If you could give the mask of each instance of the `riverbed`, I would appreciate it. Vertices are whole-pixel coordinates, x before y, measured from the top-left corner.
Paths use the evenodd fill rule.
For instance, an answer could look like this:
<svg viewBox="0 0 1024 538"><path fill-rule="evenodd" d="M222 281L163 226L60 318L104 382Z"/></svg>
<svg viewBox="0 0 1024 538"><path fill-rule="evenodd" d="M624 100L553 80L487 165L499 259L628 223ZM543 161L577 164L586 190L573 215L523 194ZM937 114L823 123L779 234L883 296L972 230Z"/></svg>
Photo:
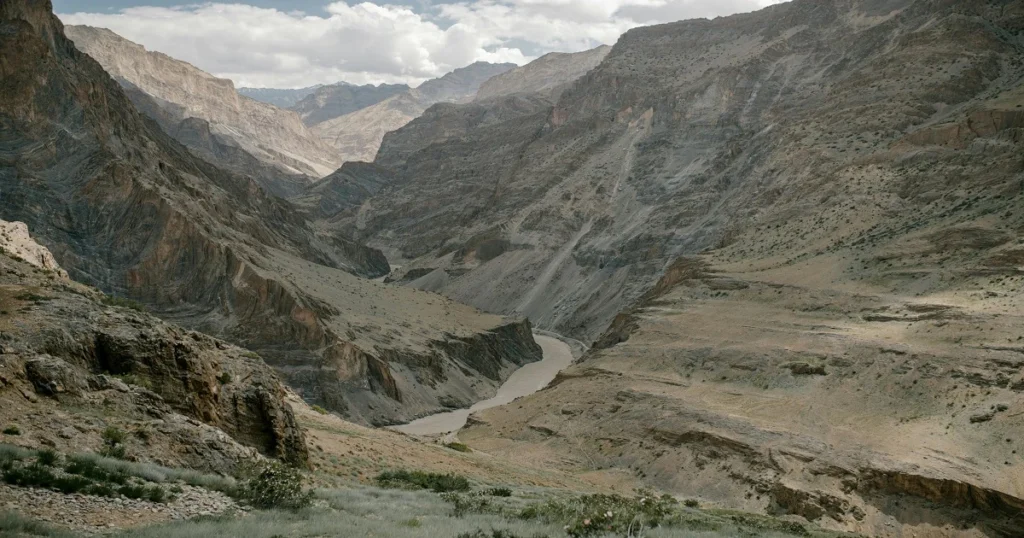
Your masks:
<svg viewBox="0 0 1024 538"><path fill-rule="evenodd" d="M541 346L543 353L543 360L525 365L514 372L499 389L496 395L490 399L481 401L469 408L427 416L404 425L391 427L395 430L414 435L435 435L456 431L465 425L471 413L506 404L520 397L532 394L546 387L560 371L566 368L572 363L573 357L570 347L562 341L556 338L534 334L535 340Z"/></svg>

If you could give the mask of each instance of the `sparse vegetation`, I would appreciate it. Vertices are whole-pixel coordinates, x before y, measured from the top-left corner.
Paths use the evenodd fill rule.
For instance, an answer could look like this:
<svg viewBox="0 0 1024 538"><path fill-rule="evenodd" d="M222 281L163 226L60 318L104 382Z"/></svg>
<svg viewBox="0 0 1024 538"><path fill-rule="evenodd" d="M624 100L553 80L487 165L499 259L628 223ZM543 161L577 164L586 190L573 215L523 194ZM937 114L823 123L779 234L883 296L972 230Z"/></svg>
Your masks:
<svg viewBox="0 0 1024 538"><path fill-rule="evenodd" d="M23 537L64 538L73 538L75 535L69 532L35 521L30 520L14 512L0 512L0 536Z"/></svg>
<svg viewBox="0 0 1024 538"><path fill-rule="evenodd" d="M147 312L146 308L139 302L126 298L108 295L103 295L101 299L102 304L107 306L130 309L140 312Z"/></svg>
<svg viewBox="0 0 1024 538"><path fill-rule="evenodd" d="M450 449L460 452L468 453L473 451L468 446L462 443L456 442L452 442L450 443L446 443L445 446Z"/></svg>
<svg viewBox="0 0 1024 538"><path fill-rule="evenodd" d="M127 438L127 434L122 430L113 426L108 426L101 435L104 443L101 453L104 456L123 460L126 456L126 448L123 444Z"/></svg>
<svg viewBox="0 0 1024 538"><path fill-rule="evenodd" d="M469 481L464 477L452 474L429 473L418 471L397 470L384 472L377 476L377 483L386 488L409 489L428 489L438 493L455 492L464 492L470 489Z"/></svg>
<svg viewBox="0 0 1024 538"><path fill-rule="evenodd" d="M488 495L498 497L512 497L512 489L505 487L496 487L490 489L485 492Z"/></svg>
<svg viewBox="0 0 1024 538"><path fill-rule="evenodd" d="M9 425L3 429L2 433L6 435L17 436L21 434L20 428L16 425Z"/></svg>
<svg viewBox="0 0 1024 538"><path fill-rule="evenodd" d="M655 528L670 521L678 511L679 503L673 497L666 495L660 497L648 492L638 492L637 497L628 497L600 494L579 496L567 501L553 501L529 506L520 513L522 519L537 519L564 524L566 532L570 537L575 538L613 534L619 536L634 536L642 533L643 529Z"/></svg>
<svg viewBox="0 0 1024 538"><path fill-rule="evenodd" d="M325 415L326 415L330 413L324 408L318 405L313 405L312 407L313 411L317 412L318 414Z"/></svg>
<svg viewBox="0 0 1024 538"><path fill-rule="evenodd" d="M298 469L276 462L265 464L256 475L242 486L240 497L256 507L265 509L272 508L280 508L294 510L307 507L312 503L312 493L303 489L304 478Z"/></svg>

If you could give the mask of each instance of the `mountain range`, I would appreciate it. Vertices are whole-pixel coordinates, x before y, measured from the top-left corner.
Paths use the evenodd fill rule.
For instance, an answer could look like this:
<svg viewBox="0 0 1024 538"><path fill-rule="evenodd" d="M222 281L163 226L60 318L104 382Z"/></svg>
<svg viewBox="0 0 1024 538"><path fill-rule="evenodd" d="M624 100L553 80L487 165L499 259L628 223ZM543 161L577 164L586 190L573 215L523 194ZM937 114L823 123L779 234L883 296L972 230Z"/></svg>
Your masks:
<svg viewBox="0 0 1024 538"><path fill-rule="evenodd" d="M149 441L133 444L140 459L231 474L248 458L272 457L317 469L318 485L358 487L340 506L333 492L305 512L288 512L285 534L324 509L333 525L369 497L373 519L402 518L402 530L375 534L435 533L392 505L454 506L444 530L492 517L518 529L541 517L544 532L585 536L597 520L612 528L621 509L637 511L616 533L634 536L634 524L671 505L652 533L693 532L721 535L1020 537L1024 474L1024 335L1024 2L995 0L792 0L751 13L633 28L611 47L543 56L526 65L476 63L415 87L336 84L313 89L288 110L242 97L229 82L97 28L61 26L48 2L7 0L0 10L0 421L25 421L32 447L102 446L104 427L160 420ZM541 391L470 415L466 427L427 438L368 429L467 407L492 395L521 366L543 359L534 328L573 344L576 360ZM474 476L473 491L421 498L411 491L380 493L368 484L459 488L455 470Z"/></svg>

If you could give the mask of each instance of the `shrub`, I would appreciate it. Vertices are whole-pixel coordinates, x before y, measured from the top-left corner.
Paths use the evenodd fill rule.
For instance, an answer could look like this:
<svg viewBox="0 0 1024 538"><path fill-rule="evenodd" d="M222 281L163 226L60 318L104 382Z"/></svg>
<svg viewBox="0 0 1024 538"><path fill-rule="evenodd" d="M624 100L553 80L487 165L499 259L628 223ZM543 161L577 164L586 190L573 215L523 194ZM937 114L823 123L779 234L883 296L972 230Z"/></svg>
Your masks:
<svg viewBox="0 0 1024 538"><path fill-rule="evenodd" d="M60 491L61 493L68 494L81 492L88 488L93 483L88 479L80 476L68 475L67 476L57 477L50 486Z"/></svg>
<svg viewBox="0 0 1024 538"><path fill-rule="evenodd" d="M377 476L377 482L383 487L403 489L429 489L437 493L467 491L471 488L467 478L458 475L450 474L427 473L420 471L413 471L399 470L397 471L386 471Z"/></svg>
<svg viewBox="0 0 1024 538"><path fill-rule="evenodd" d="M68 458L68 462L65 468L65 472L85 477L96 481L122 485L127 483L129 478L128 474L121 470L113 470L102 467L96 461L85 456L80 455Z"/></svg>
<svg viewBox="0 0 1024 538"><path fill-rule="evenodd" d="M468 446L462 443L456 442L451 442L453 443L448 443L444 445L448 448L456 451L461 452L467 453L472 451Z"/></svg>
<svg viewBox="0 0 1024 538"><path fill-rule="evenodd" d="M496 487L490 489L485 492L488 495L498 497L512 497L512 490L506 487Z"/></svg>
<svg viewBox="0 0 1024 538"><path fill-rule="evenodd" d="M53 466L57 464L59 460L59 455L54 451L50 449L46 449L38 452L37 457L37 461L41 464L47 466Z"/></svg>
<svg viewBox="0 0 1024 538"><path fill-rule="evenodd" d="M227 372L224 372L217 378L220 384L225 385L231 383L232 379L232 378L231 374Z"/></svg>
<svg viewBox="0 0 1024 538"><path fill-rule="evenodd" d="M489 531L484 531L479 529L473 532L467 532L459 534L456 538L521 538L520 535L517 535L510 531L498 529L493 529ZM530 538L545 538L542 534L535 534Z"/></svg>
<svg viewBox="0 0 1024 538"><path fill-rule="evenodd" d="M312 407L313 411L314 411L322 415L326 415L330 413L324 408L318 405L313 405Z"/></svg>
<svg viewBox="0 0 1024 538"><path fill-rule="evenodd" d="M11 512L0 512L0 536L8 536L19 537L23 536L57 538L71 538L76 536L70 532L48 526L42 523L27 519L17 513Z"/></svg>
<svg viewBox="0 0 1024 538"><path fill-rule="evenodd" d="M104 445L100 453L104 456L123 460L126 456L126 449L123 444L127 438L127 434L122 430L113 426L108 426L102 434Z"/></svg>
<svg viewBox="0 0 1024 538"><path fill-rule="evenodd" d="M309 506L312 502L312 493L303 489L304 478L299 470L277 462L273 462L265 465L255 476L242 486L240 493L241 497L257 508L272 508L297 509Z"/></svg>
<svg viewBox="0 0 1024 538"><path fill-rule="evenodd" d="M695 499L686 499L683 504L687 507L689 508L693 508L695 509L699 507L699 501Z"/></svg>
<svg viewBox="0 0 1024 538"><path fill-rule="evenodd" d="M616 495L585 495L566 501L552 501L542 505L530 505L519 514L522 519L540 519L563 525L568 535L573 538L597 536L608 533L620 535L634 533L639 529L656 527L667 521L678 510L678 502L669 495L658 497L650 493L641 491L637 497L629 498Z"/></svg>
<svg viewBox="0 0 1024 538"><path fill-rule="evenodd" d="M453 506L453 516L461 518L468 514L475 513L483 513L487 511L490 506L490 500L484 497L460 494L455 492L448 492L440 494L442 498Z"/></svg>
<svg viewBox="0 0 1024 538"><path fill-rule="evenodd" d="M103 304L109 306L129 309L145 313L146 309L142 304L130 299L108 295L104 295L101 300Z"/></svg>
<svg viewBox="0 0 1024 538"><path fill-rule="evenodd" d="M6 435L19 436L21 432L18 426L14 425L6 426L2 432L2 433Z"/></svg>

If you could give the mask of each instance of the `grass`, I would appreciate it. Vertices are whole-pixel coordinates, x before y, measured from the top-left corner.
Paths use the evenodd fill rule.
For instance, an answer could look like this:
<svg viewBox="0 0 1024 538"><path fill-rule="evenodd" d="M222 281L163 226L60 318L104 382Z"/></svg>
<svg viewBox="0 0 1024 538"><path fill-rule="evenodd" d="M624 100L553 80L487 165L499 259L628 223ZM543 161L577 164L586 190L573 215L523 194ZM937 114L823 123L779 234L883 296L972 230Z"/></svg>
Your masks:
<svg viewBox="0 0 1024 538"><path fill-rule="evenodd" d="M272 538L276 536L313 536L327 538L346 538L354 536L377 536L393 538L434 538L453 537L482 530L489 532L493 529L511 532L516 537L531 538L538 536L565 536L557 527L541 523L525 521L511 521L499 516L487 514L474 514L461 519L452 517L448 505L437 495L427 491L391 490L377 488L361 487L351 489L323 490L316 492L322 506L298 511L257 511L244 518L223 518L164 524L123 533L118 538L188 538L199 536L206 538L225 538L243 536L247 538Z"/></svg>
<svg viewBox="0 0 1024 538"><path fill-rule="evenodd" d="M16 513L12 512L0 512L0 536L12 538L44 537L45 538L74 538L75 535L66 531L49 526L42 523L27 519Z"/></svg>
<svg viewBox="0 0 1024 538"><path fill-rule="evenodd" d="M313 536L325 538L338 538L356 536L385 536L391 538L531 538L576 536L567 532L565 520L556 517L549 521L541 517L521 518L517 510L527 499L493 498L488 511L454 516L450 505L441 496L425 490L384 489L369 487L357 487L349 489L318 490L316 507L295 511L256 511L243 518L226 517L169 523L123 532L117 538L189 538L196 536L223 538L242 536L249 538L271 538L283 536ZM794 536L835 537L841 534L812 530L802 532L791 523L762 516L744 516L737 519L727 514L714 514L681 508L674 500L672 507L679 510L668 524L655 528L645 528L642 534L633 529L633 535L649 538L717 538L751 536L762 538L790 538ZM569 506L583 497L562 497L549 500ZM620 532L585 535L608 537L627 535ZM590 508L601 509L606 507L594 505ZM544 495L558 495L551 490Z"/></svg>
<svg viewBox="0 0 1024 538"><path fill-rule="evenodd" d="M234 496L238 495L239 483L233 478L203 473L187 469L173 469L150 463L139 463L104 457L93 453L82 453L65 456L62 472L89 480L93 485L104 485L116 491L122 486L127 485L134 479L157 484L170 484L178 482ZM54 473L53 469L60 467L61 456L50 450L36 451L10 445L0 444L0 470L20 469L11 478L35 480L32 478L22 478L23 469L35 466L44 469L49 469L55 481L60 473ZM137 494L137 498L154 498L160 495L151 489L143 494L135 489L120 493L128 496ZM35 470L38 479L46 479L42 471ZM101 487L98 491L106 493Z"/></svg>

